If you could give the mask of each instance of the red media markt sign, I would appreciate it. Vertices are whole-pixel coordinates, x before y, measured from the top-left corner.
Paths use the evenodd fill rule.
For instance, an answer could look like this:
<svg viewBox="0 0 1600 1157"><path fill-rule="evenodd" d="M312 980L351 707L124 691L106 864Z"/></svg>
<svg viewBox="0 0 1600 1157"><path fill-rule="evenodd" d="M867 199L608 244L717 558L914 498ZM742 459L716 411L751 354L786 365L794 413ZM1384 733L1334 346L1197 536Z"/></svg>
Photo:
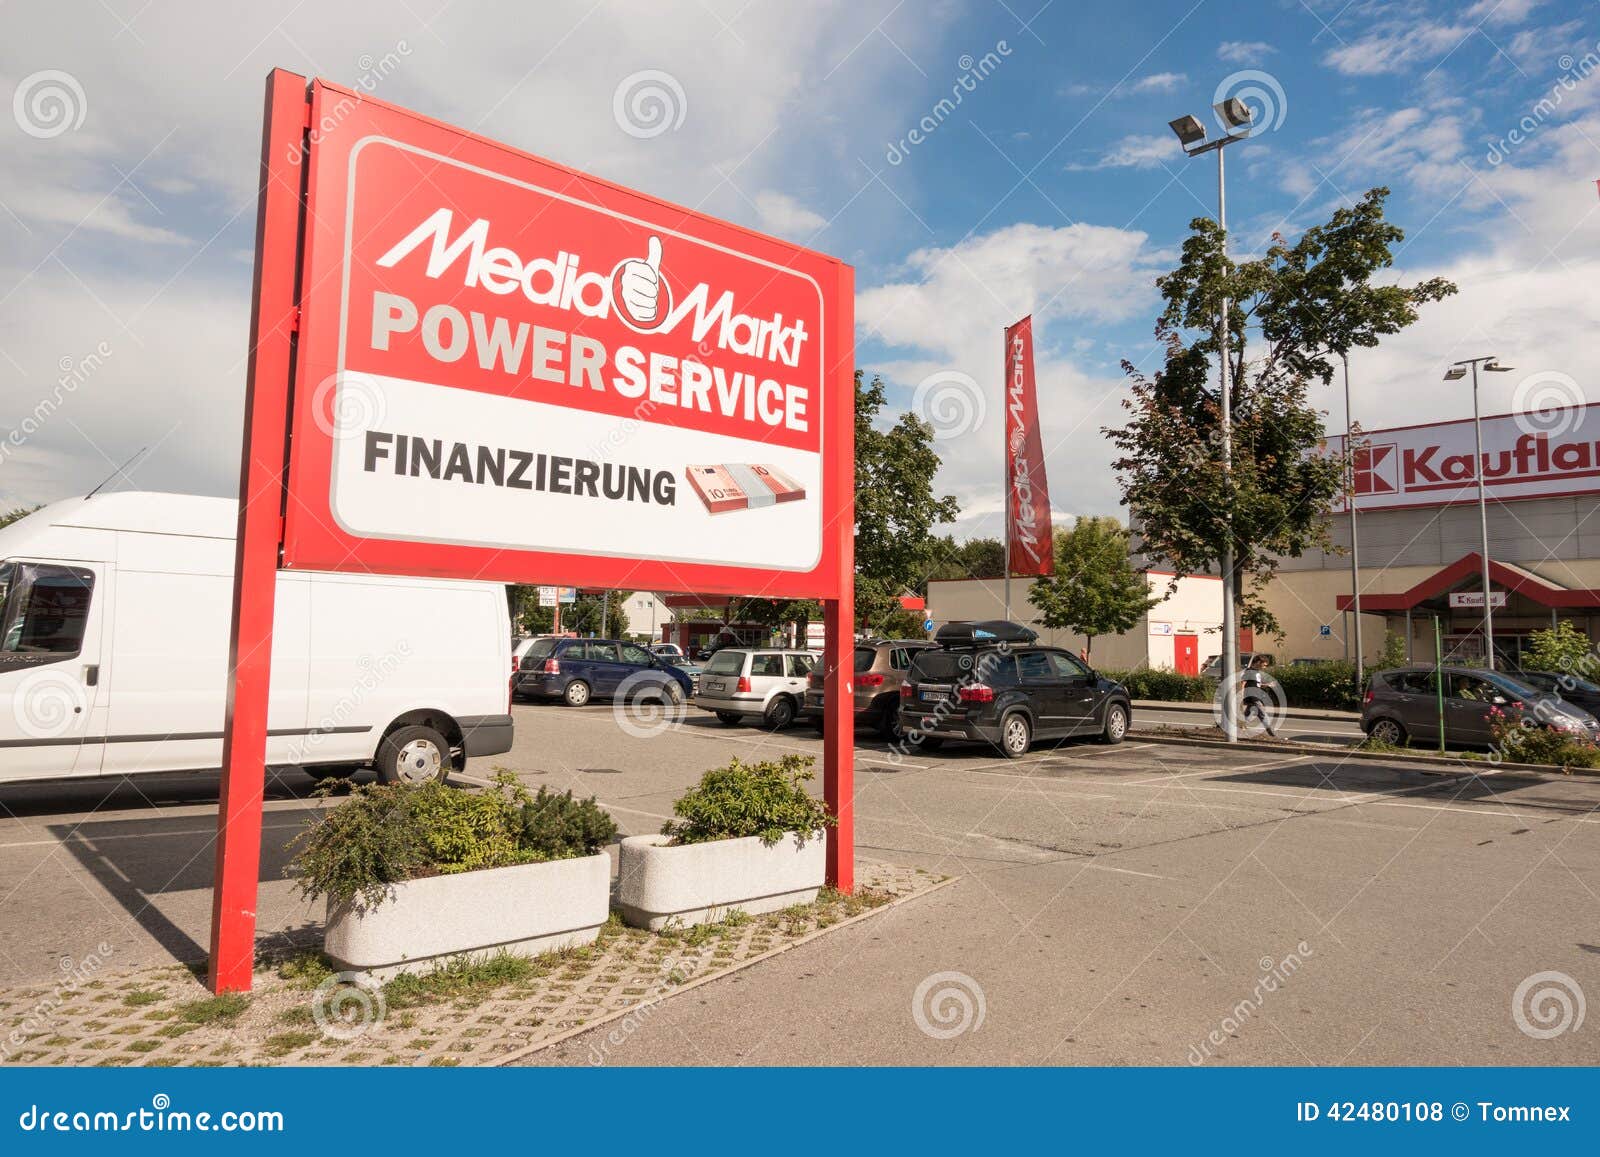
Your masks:
<svg viewBox="0 0 1600 1157"><path fill-rule="evenodd" d="M313 85L301 309L283 565L520 581L542 574L580 585L829 598L840 588L837 516L850 497L837 429L853 420L850 268L833 259L622 188L319 81Z"/></svg>

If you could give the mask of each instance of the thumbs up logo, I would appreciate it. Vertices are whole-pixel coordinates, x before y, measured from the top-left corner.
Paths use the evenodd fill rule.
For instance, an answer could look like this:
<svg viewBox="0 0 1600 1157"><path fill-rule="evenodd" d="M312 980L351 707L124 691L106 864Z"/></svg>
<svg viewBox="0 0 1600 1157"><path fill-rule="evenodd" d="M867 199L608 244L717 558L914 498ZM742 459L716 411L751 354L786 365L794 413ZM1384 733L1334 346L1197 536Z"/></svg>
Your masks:
<svg viewBox="0 0 1600 1157"><path fill-rule="evenodd" d="M632 328L644 332L656 330L670 308L671 294L661 274L662 244L657 236L651 235L648 240L645 257L623 260L616 269L613 283L622 320ZM666 298L665 310L662 301L663 294Z"/></svg>

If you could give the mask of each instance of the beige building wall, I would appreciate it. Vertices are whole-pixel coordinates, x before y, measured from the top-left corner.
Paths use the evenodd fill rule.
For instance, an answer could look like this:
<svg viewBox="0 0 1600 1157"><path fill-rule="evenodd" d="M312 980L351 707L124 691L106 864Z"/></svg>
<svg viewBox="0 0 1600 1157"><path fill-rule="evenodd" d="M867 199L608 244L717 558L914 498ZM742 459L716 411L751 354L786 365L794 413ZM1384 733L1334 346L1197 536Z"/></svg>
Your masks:
<svg viewBox="0 0 1600 1157"><path fill-rule="evenodd" d="M1487 511L1490 552L1495 561L1515 565L1554 585L1574 589L1600 589L1600 495L1490 503ZM1358 512L1362 594L1393 594L1405 591L1482 546L1477 505L1468 503L1450 507ZM1350 554L1317 551L1298 559L1282 559L1278 576L1264 592L1264 601L1283 627L1283 641L1262 639L1262 649L1276 648L1281 662L1301 657L1341 660L1349 653L1346 637L1353 634L1350 616L1337 609L1337 599L1352 592ZM1382 652L1386 630L1405 635L1404 615L1362 615L1362 651L1368 660ZM1431 616L1418 612L1411 623L1411 654L1420 661L1434 658L1434 629ZM1496 612L1496 634L1547 628L1552 624L1548 611L1533 615ZM1587 630L1592 638L1600 637L1600 615L1562 610L1557 616ZM1335 515L1330 530L1335 547L1348 551L1350 522L1343 513ZM1470 625L1474 614L1459 611L1453 616L1458 630ZM1328 638L1318 634L1322 624L1331 627Z"/></svg>
<svg viewBox="0 0 1600 1157"><path fill-rule="evenodd" d="M1126 634L1095 637L1089 659L1099 669L1126 670L1144 667L1174 668L1175 635L1181 631L1198 635L1199 662L1219 650L1221 608L1220 581L1206 577L1182 578L1170 597L1166 591L1172 576L1153 572L1147 576L1152 596L1164 600ZM952 621L1005 619L1004 579L973 579L969 580L933 580L928 583L928 615L937 627ZM1011 619L1038 630L1042 642L1078 653L1090 644L1083 635L1044 628L1027 596L1034 579L1015 577L1011 580Z"/></svg>

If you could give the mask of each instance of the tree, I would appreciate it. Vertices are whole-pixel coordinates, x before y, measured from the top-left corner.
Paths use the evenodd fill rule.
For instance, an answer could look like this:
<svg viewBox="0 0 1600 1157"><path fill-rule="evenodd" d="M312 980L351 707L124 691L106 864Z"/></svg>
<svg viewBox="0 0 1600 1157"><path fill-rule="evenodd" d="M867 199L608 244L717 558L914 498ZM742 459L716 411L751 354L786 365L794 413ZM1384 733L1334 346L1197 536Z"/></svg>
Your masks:
<svg viewBox="0 0 1600 1157"><path fill-rule="evenodd" d="M1536 630L1530 633L1528 650L1522 655L1522 666L1528 670L1589 676L1596 666L1594 648L1587 634L1567 621L1560 621L1551 629Z"/></svg>
<svg viewBox="0 0 1600 1157"><path fill-rule="evenodd" d="M31 507L19 507L6 511L0 511L0 529L15 522L41 508L36 505Z"/></svg>
<svg viewBox="0 0 1600 1157"><path fill-rule="evenodd" d="M857 624L863 627L884 623L899 608L898 599L905 590L921 588L940 544L931 528L955 519L960 509L954 497L934 495L934 480L941 463L930 424L907 411L889 428L880 430L875 423L885 402L885 386L876 375L867 384L862 370L855 371L856 406L855 415L856 516L855 547Z"/></svg>
<svg viewBox="0 0 1600 1157"><path fill-rule="evenodd" d="M1332 381L1333 358L1400 331L1416 321L1418 306L1455 293L1455 285L1437 278L1410 287L1371 285L1372 275L1393 263L1391 247L1404 233L1383 218L1386 188L1376 188L1292 245L1277 234L1264 257L1237 265L1225 256L1222 230L1208 217L1194 220L1177 269L1156 282L1165 303L1154 332L1165 347L1164 366L1148 379L1126 360L1122 366L1133 382L1128 426L1105 430L1121 454L1114 463L1145 554L1172 567L1176 578L1220 571L1225 545L1233 544L1236 606L1240 625L1281 636L1278 622L1261 601L1261 591L1276 573L1278 558L1330 547L1327 522L1334 498L1345 489L1346 465L1319 452L1323 416L1306 401L1310 380ZM1232 379L1232 475L1222 471L1219 398L1208 377L1220 343L1215 321L1225 299L1229 305L1228 357ZM1263 348L1255 360L1246 357L1253 331Z"/></svg>
<svg viewBox="0 0 1600 1157"><path fill-rule="evenodd" d="M1147 611L1161 600L1150 597L1147 576L1131 562L1129 533L1113 518L1079 517L1072 528L1055 533L1055 574L1034 580L1028 599L1040 613L1039 621L1049 629L1070 631L1087 636L1089 651L1096 635L1121 634L1133 628Z"/></svg>
<svg viewBox="0 0 1600 1157"><path fill-rule="evenodd" d="M933 561L927 575L928 579L991 579L1004 577L1005 559L1004 543L999 539L990 537L974 538L958 544L950 535L934 539Z"/></svg>
<svg viewBox="0 0 1600 1157"><path fill-rule="evenodd" d="M586 635L615 639L626 637L628 623L625 605L632 592L624 591L610 591L609 596L580 594L575 601L562 607L561 620L563 632L572 632L581 636ZM603 623L602 616L603 606L606 611Z"/></svg>

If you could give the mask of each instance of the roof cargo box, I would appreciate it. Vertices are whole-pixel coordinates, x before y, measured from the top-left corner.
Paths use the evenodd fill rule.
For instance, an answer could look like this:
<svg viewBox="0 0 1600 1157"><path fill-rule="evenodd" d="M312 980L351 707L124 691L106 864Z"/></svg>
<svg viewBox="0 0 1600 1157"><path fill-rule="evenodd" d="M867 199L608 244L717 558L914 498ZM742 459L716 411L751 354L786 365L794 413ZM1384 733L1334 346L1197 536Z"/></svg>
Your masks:
<svg viewBox="0 0 1600 1157"><path fill-rule="evenodd" d="M939 628L934 639L939 645L947 647L970 647L1001 642L1023 644L1032 643L1038 639L1037 632L1021 624L1005 620L950 622Z"/></svg>

